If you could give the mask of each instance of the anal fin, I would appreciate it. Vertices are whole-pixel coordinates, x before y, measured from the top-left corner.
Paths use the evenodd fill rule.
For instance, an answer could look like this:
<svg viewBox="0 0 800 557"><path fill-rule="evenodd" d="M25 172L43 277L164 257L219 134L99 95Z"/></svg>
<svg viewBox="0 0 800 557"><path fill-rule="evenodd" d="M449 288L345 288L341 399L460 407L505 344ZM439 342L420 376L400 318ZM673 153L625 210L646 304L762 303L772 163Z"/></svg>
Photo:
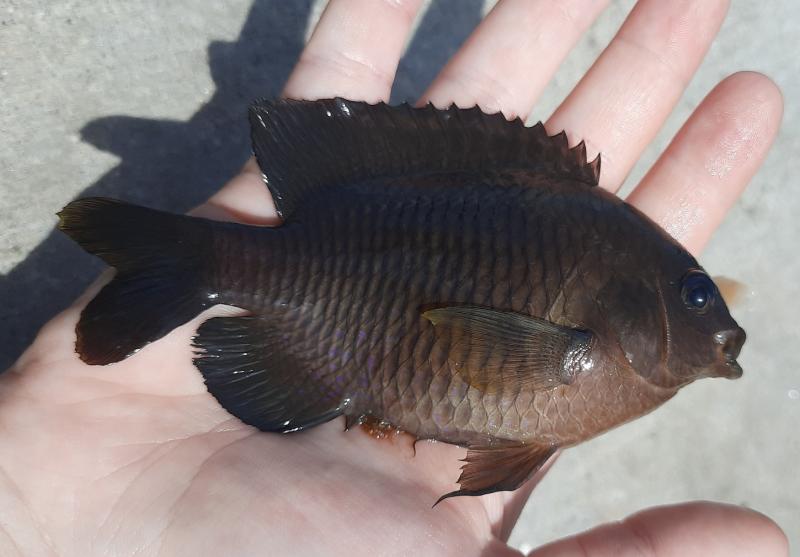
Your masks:
<svg viewBox="0 0 800 557"><path fill-rule="evenodd" d="M199 328L194 340L196 352L194 363L202 374L209 391L227 411L246 423L265 431L289 433L313 427L328 421L342 414L345 407L341 396L330 387L312 377L308 364L288 346L280 331L269 319L261 317L216 317L204 322Z"/></svg>
<svg viewBox="0 0 800 557"><path fill-rule="evenodd" d="M517 489L545 464L556 451L558 446L537 444L516 444L503 446L482 446L470 447L458 481L461 489L446 494L439 498L434 506L448 498L458 496L476 496L501 491L511 491Z"/></svg>

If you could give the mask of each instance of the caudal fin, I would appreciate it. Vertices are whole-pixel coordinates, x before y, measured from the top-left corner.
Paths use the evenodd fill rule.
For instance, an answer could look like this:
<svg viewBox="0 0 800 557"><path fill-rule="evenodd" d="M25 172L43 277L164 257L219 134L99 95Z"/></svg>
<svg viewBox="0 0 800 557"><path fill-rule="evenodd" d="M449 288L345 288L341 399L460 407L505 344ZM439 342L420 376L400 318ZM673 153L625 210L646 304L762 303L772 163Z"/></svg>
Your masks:
<svg viewBox="0 0 800 557"><path fill-rule="evenodd" d="M170 214L110 199L100 198L86 198L69 203L59 214L59 228L89 252L117 269L117 274L84 309L77 327L76 350L82 360L90 364L106 364L122 360L186 322L212 304L207 283L212 230L212 222L201 219Z"/></svg>

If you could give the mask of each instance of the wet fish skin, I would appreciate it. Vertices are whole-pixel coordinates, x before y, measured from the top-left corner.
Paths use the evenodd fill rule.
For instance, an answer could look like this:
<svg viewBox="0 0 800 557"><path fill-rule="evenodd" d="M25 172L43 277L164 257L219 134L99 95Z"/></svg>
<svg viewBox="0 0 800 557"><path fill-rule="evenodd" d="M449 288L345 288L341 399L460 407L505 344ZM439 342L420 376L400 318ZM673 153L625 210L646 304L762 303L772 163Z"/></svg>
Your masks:
<svg viewBox="0 0 800 557"><path fill-rule="evenodd" d="M458 494L478 494L517 487L559 447L570 446L654 409L696 377L739 375L735 359L745 337L694 258L644 215L591 183L597 174L580 150L567 150L566 140L462 110L418 113L337 100L302 104L265 104L254 110L254 145L267 181L286 223L273 229L179 217L104 200L75 201L62 213L62 229L120 270L120 284L151 285L140 292L162 294L159 317L153 324L154 301L142 300L125 330L109 329L107 316L120 313L130 289L109 285L86 309L78 326L78 351L90 364L116 361L217 302L247 308L251 317L210 319L198 330L196 363L213 395L233 414L263 430L288 432L307 428L342 414L352 419L371 414L421 438L429 438L470 447ZM301 131L306 121L317 122L320 138ZM437 311L452 318L439 325L429 317ZM686 302L710 296L702 311ZM541 334L548 351L525 339ZM497 334L520 326L531 334ZM136 241L127 239L135 225Z"/></svg>
<svg viewBox="0 0 800 557"><path fill-rule="evenodd" d="M507 389L490 398L449 372L446 355L437 346L437 334L420 309L433 300L455 304L497 308L546 317L559 324L586 323L591 330L596 297L616 271L608 262L606 276L584 281L579 277L600 270L600 257L589 251L580 260L563 255L574 245L589 244L602 237L611 242L607 227L615 228L624 208L613 197L590 201L594 214L582 225L576 220L585 208L542 198L560 195L552 185L507 184L498 192L498 176L488 186L465 177L457 182L399 187L370 183L320 197L300 210L295 224L265 231L258 244L219 245L218 250L229 255L239 248L242 265L233 265L234 276L219 276L219 300L282 320L277 328L293 332L288 342L314 373L312 382L321 400L331 391L349 402L345 415L375 414L418 436L462 444L485 443L492 437L517 440L544 439L557 444L570 444L646 409L673 391L655 388L620 363L620 354L595 347L593 357L604 369L604 382L592 384L597 393L582 405L573 401L594 377L584 373L575 384L536 394ZM562 277L573 277L580 296L564 293ZM615 394L619 382L631 382L626 398ZM615 251L625 246L626 238L619 235ZM560 253L547 247L553 244L565 249Z"/></svg>

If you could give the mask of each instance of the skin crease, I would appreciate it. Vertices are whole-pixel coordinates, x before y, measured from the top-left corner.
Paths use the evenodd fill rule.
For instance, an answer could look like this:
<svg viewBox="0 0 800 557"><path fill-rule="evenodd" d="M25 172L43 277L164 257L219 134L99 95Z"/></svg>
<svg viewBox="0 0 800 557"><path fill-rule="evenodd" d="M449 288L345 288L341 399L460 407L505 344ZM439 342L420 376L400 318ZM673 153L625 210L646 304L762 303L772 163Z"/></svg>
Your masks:
<svg viewBox="0 0 800 557"><path fill-rule="evenodd" d="M344 433L341 419L293 437L257 433L226 414L207 393L191 361L190 337L203 319L235 310L216 307L127 360L107 367L84 366L74 353L74 329L80 310L97 290L98 285L46 325L30 348L0 381L0 553L4 555L310 555L342 553L348 555L520 555L504 544L537 478L516 492L447 501L431 510L431 501L453 488L463 450L443 444L417 443L415 455L404 436L376 441L357 429ZM566 128L572 144L585 137L591 150L603 152L603 185L614 191L675 103L719 27L726 8L722 1L668 2L642 0L619 34L547 124L551 132ZM679 237L689 250L697 254L762 161L779 125L783 100L774 84L760 74L744 73L728 77L710 93L631 196L633 203ZM525 117L561 59L601 9L603 3L575 0L558 4L543 0L502 0L426 92L425 98L444 105L456 98L461 105L479 103ZM286 96L305 98L341 96L357 100L385 99L419 1L332 0L286 86ZM748 509L712 503L688 503L644 511L629 518L532 551L535 556L788 555L787 539L773 521ZM255 223L275 223L274 209L254 165L250 164L197 213ZM710 172L710 161L724 161L725 172ZM504 65L491 53L515 51Z"/></svg>

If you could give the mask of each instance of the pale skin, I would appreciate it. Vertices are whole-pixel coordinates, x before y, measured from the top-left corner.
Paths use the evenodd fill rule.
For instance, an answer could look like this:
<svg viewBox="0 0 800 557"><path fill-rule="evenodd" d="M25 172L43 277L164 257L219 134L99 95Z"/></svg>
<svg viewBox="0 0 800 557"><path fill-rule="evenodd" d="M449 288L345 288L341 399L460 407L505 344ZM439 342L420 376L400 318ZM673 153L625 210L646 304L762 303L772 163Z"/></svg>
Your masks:
<svg viewBox="0 0 800 557"><path fill-rule="evenodd" d="M97 368L82 363L74 352L75 323L97 286L46 325L14 367L0 378L0 555L414 555L519 556L505 541L540 475L515 492L448 500L432 510L431 503L453 488L464 449L442 444L418 443L415 456L407 439L375 440L359 429L344 432L340 419L292 437L260 433L229 416L208 393L191 362L190 338L203 315L121 363ZM551 134L565 128L573 144L584 138L591 154L603 153L602 186L615 192L675 104L721 24L728 4L721 0L681 1L641 0L611 44L546 123ZM711 91L628 199L698 254L762 162L779 125L782 111L781 93L769 79L755 72L730 75ZM442 106L454 103L525 117L564 56L605 5L587 0L501 0L420 99ZM393 77L420 0L332 0L285 87L285 96L310 99L337 96L372 102L388 98ZM787 556L786 536L768 517L740 507L703 502L644 510L628 518L531 551L531 556ZM276 223L273 205L252 161L197 212L214 217L263 224Z"/></svg>

